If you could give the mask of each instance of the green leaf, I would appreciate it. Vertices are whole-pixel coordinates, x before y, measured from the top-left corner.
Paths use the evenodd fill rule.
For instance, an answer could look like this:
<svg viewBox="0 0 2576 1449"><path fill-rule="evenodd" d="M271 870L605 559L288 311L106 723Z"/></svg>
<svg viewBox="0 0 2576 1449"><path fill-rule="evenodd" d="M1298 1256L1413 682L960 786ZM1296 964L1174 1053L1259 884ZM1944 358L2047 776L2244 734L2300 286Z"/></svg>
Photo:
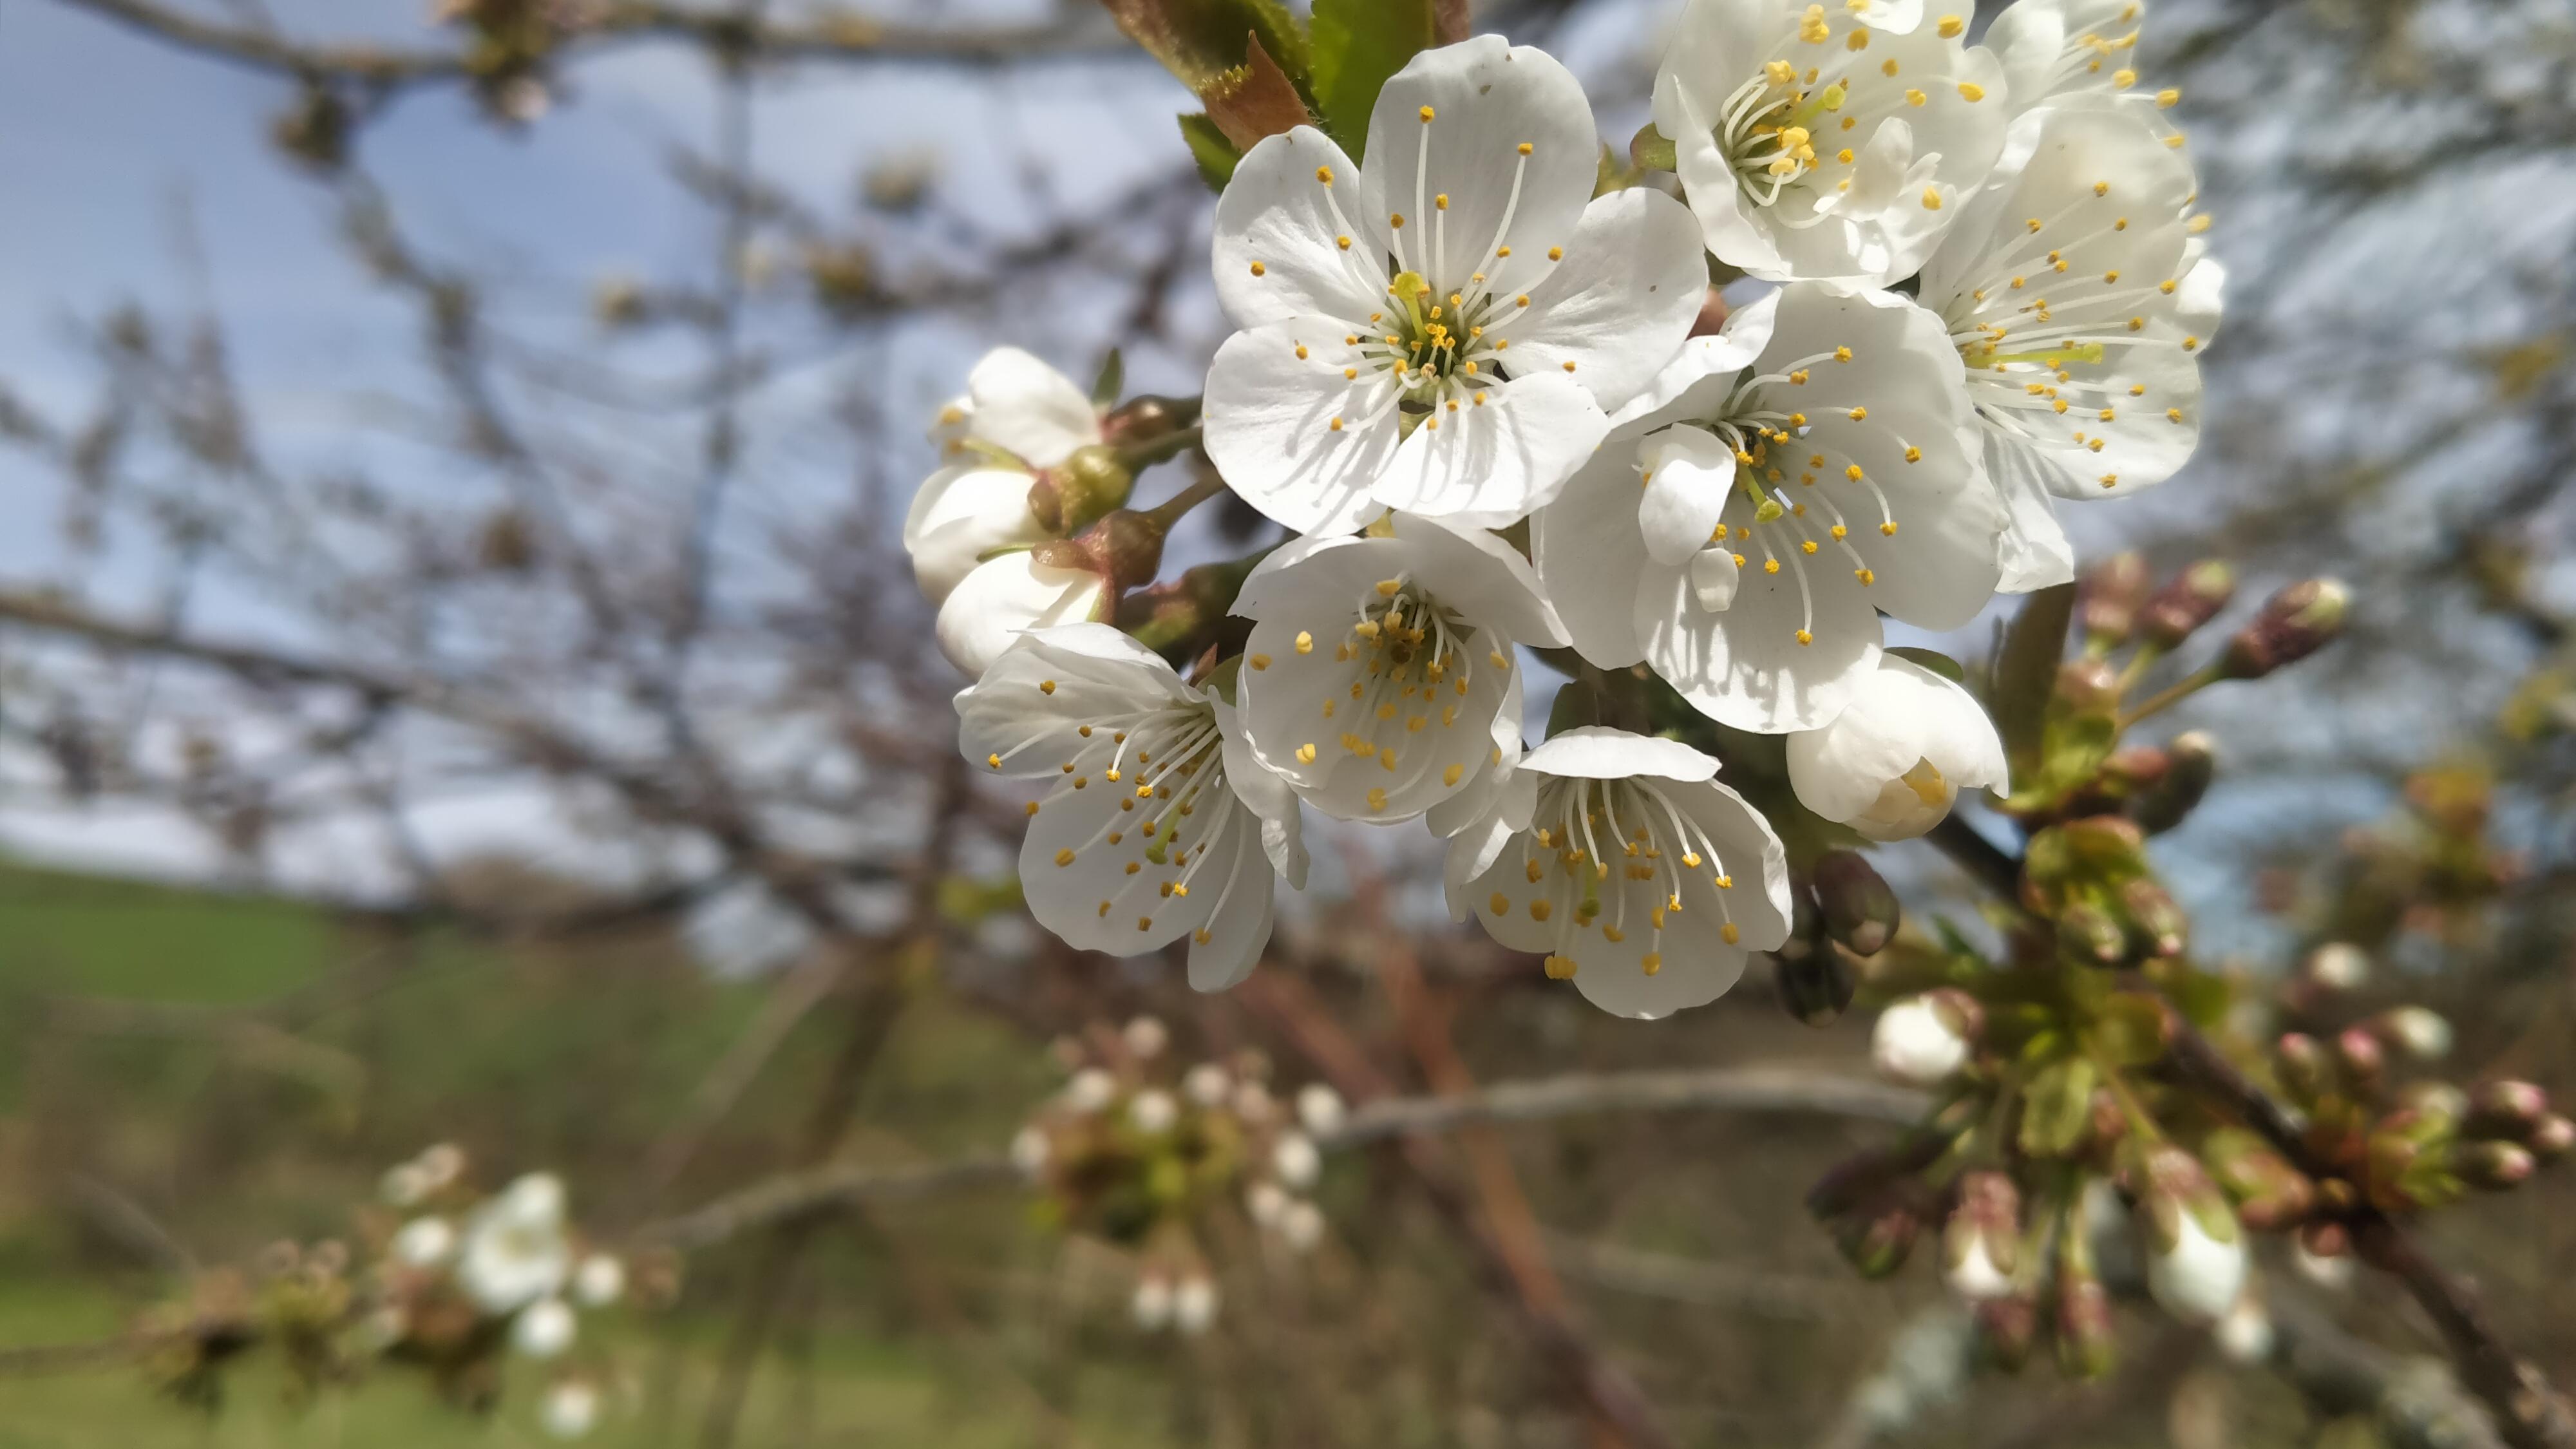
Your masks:
<svg viewBox="0 0 2576 1449"><path fill-rule="evenodd" d="M1315 0L1312 17L1312 93L1328 131L1356 161L1362 160L1370 116L1382 86L1418 52L1439 42L1435 0Z"/></svg>
<svg viewBox="0 0 2576 1449"><path fill-rule="evenodd" d="M1256 40L1301 89L1311 66L1308 41L1280 0L1101 0L1123 31L1194 92L1203 91L1227 72L1246 64L1249 38Z"/></svg>
<svg viewBox="0 0 2576 1449"><path fill-rule="evenodd" d="M2046 713L2063 657L2075 599L2075 585L2068 583L2032 593L2010 625L1992 663L1986 706L2006 747L2009 762L2016 780L2037 772Z"/></svg>
<svg viewBox="0 0 2576 1449"><path fill-rule="evenodd" d="M2069 1154L2085 1141L2090 1128L2092 1095L2098 1079L2098 1069L2087 1058L2075 1057L2056 1062L2035 1074L2025 1091L2019 1138L2022 1151L2036 1157L2057 1157Z"/></svg>
<svg viewBox="0 0 2576 1449"><path fill-rule="evenodd" d="M1209 116L1202 114L1183 114L1177 118L1185 142L1202 178L1212 190L1221 191L1227 184L1242 156Z"/></svg>
<svg viewBox="0 0 2576 1449"><path fill-rule="evenodd" d="M2163 1007L2155 998L2138 992L2121 992L2105 1003L2091 1036L2113 1065L2126 1068L2151 1065L2165 1054Z"/></svg>
<svg viewBox="0 0 2576 1449"><path fill-rule="evenodd" d="M1123 389L1123 355L1120 349L1113 346L1103 360L1090 392L1091 401L1096 408L1107 409L1116 404ZM1184 117L1184 129L1186 134L1187 125Z"/></svg>

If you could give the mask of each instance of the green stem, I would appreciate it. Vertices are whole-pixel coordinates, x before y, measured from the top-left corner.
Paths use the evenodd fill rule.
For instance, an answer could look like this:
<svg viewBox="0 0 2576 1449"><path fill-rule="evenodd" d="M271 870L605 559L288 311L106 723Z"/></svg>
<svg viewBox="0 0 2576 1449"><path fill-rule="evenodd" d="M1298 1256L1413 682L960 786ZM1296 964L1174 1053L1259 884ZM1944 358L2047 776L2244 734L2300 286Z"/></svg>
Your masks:
<svg viewBox="0 0 2576 1449"><path fill-rule="evenodd" d="M1145 517L1162 530L1166 532L1199 505L1225 491L1223 480L1211 473L1195 479L1180 492L1164 502L1143 512ZM1195 438L1197 428L1187 430Z"/></svg>
<svg viewBox="0 0 2576 1449"><path fill-rule="evenodd" d="M1119 461L1132 472L1138 473L1198 445L1202 436L1202 424L1192 424L1174 429L1152 440L1119 449Z"/></svg>
<svg viewBox="0 0 2576 1449"><path fill-rule="evenodd" d="M2116 727L2125 730L2183 700L2222 677L2220 665L2212 664L2187 676L2120 717Z"/></svg>

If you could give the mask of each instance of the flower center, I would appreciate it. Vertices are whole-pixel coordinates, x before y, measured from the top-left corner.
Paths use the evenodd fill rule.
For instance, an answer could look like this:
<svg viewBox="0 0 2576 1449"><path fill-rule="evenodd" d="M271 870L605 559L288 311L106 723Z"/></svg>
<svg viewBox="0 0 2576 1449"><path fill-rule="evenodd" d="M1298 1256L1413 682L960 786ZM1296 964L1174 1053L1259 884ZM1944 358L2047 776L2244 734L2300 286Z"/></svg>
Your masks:
<svg viewBox="0 0 2576 1449"><path fill-rule="evenodd" d="M1531 829L1522 837L1525 908L1534 921L1554 923L1556 943L1545 964L1551 979L1574 977L1587 933L1598 925L1602 941L1617 946L1639 928L1650 934L1640 968L1650 977L1661 970L1664 933L1673 916L1684 913L1687 901L1714 902L1721 939L1731 945L1740 938L1727 901L1733 882L1709 834L1681 813L1662 789L1645 777L1612 780L1549 776L1541 783ZM1510 897L1497 890L1487 907L1499 916L1511 909Z"/></svg>
<svg viewBox="0 0 2576 1449"><path fill-rule="evenodd" d="M1370 811L1387 811L1393 797L1418 787L1436 769L1442 787L1456 788L1479 753L1490 763L1500 757L1485 733L1490 719L1462 716L1462 704L1471 697L1480 667L1499 674L1511 668L1511 657L1407 577L1381 580L1357 603L1352 622L1334 648L1334 661L1351 667L1319 696L1319 718L1339 724L1339 747L1353 759L1374 759L1385 778L1366 790ZM1321 752L1318 742L1308 741L1294 751L1300 764L1313 765ZM1310 633L1298 635L1301 652L1318 646Z"/></svg>
<svg viewBox="0 0 2576 1449"><path fill-rule="evenodd" d="M1857 425L1869 419L1869 407L1837 392L1831 413L1813 418L1797 405L1817 366L1848 364L1856 356L1849 346L1839 346L1761 373L1748 373L1711 417L1684 424L1711 434L1732 453L1735 464L1729 497L1706 547L1727 549L1737 570L1752 567L1757 556L1766 576L1791 575L1799 590L1802 616L1793 636L1802 647L1814 643L1814 586L1808 566L1830 550L1841 555L1861 588L1875 584L1875 570L1852 542L1853 519L1875 514L1879 536L1893 538L1899 529L1881 482L1845 446L1854 441L1845 427L1818 428L1819 419ZM1641 448L1641 486L1651 483L1657 460ZM1920 460L1920 448L1895 436L1906 462Z"/></svg>
<svg viewBox="0 0 2576 1449"><path fill-rule="evenodd" d="M2188 421L2184 407L2155 397L2147 383L2130 379L2125 349L2176 344L2167 319L2180 279L2129 275L2118 266L2132 222L2112 180L2103 177L2050 216L2029 216L2010 245L1999 248L1982 285L1948 300L1943 318L1964 365L1972 400L1982 422L1999 433L2049 450L2102 452L2109 442L2101 427L2141 409L2176 426ZM2119 474L2105 471L2097 480L2105 490L2118 486ZM2186 335L2177 341L2184 352L2196 352L2200 339Z"/></svg>

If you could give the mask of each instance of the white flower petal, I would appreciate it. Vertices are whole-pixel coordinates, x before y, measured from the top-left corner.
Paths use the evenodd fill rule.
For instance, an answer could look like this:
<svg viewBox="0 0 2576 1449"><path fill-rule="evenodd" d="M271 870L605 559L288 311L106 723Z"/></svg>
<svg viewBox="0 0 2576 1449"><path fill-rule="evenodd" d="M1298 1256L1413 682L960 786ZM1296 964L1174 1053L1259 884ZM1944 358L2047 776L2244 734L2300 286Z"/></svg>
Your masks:
<svg viewBox="0 0 2576 1449"><path fill-rule="evenodd" d="M1528 753L1521 762L1524 770L1541 774L1592 779L1647 777L1678 782L1703 782L1713 779L1721 767L1715 758L1678 741L1654 736L1644 736L1605 726L1581 726L1559 732Z"/></svg>
<svg viewBox="0 0 2576 1449"><path fill-rule="evenodd" d="M1292 529L1310 533L1349 532L1381 511L1371 491L1404 442L1391 396L1396 384L1342 338L1357 335L1348 325L1321 316L1291 319L1236 333L1218 349L1205 388L1205 448L1230 487L1256 509Z"/></svg>
<svg viewBox="0 0 2576 1449"><path fill-rule="evenodd" d="M1395 214L1408 219L1392 240L1405 268L1418 272L1443 291L1459 289L1473 272L1483 271L1498 292L1524 291L1549 269L1548 249L1570 244L1596 180L1600 140L1582 86L1559 61L1532 46L1511 47L1498 36L1487 35L1417 54L1381 88L1372 112L1362 190L1365 209L1381 222Z"/></svg>
<svg viewBox="0 0 2576 1449"><path fill-rule="evenodd" d="M1235 326L1246 329L1303 315L1360 318L1385 305L1385 217L1373 215L1360 192L1360 169L1330 138L1311 126L1263 138L1241 159L1218 202L1214 224L1213 268L1219 299Z"/></svg>
<svg viewBox="0 0 2576 1449"><path fill-rule="evenodd" d="M1999 591L2026 592L2072 581L2074 574L2073 548L2057 518L2048 478L2055 470L2026 443L1988 431L1985 441L1987 472L2008 512L2008 525L1999 542Z"/></svg>
<svg viewBox="0 0 2576 1449"><path fill-rule="evenodd" d="M1749 554L1728 610L1713 615L1700 609L1687 568L1657 569L1638 588L1635 619L1652 667L1699 711L1734 728L1770 733L1818 727L1841 710L1880 654L1880 623L1866 592L1838 573L1821 576L1810 585L1811 609L1790 570L1766 574L1759 557ZM1813 641L1802 646L1796 636L1803 628Z"/></svg>
<svg viewBox="0 0 2576 1449"><path fill-rule="evenodd" d="M1450 515L1497 526L1517 520L1552 499L1608 432L1608 419L1590 393L1559 371L1524 375L1500 386L1449 397L1416 427L1375 482L1374 498L1391 509L1433 516Z"/></svg>
<svg viewBox="0 0 2576 1449"><path fill-rule="evenodd" d="M1055 467L1078 448L1100 441L1099 419L1084 391L1058 371L1020 348L1002 347L987 354L969 374L968 390L974 406L966 425L969 435L1009 451L1037 468Z"/></svg>
<svg viewBox="0 0 2576 1449"><path fill-rule="evenodd" d="M1533 515L1530 535L1532 562L1576 649L1587 660L1603 668L1623 668L1642 661L1646 648L1636 622L1635 587L1617 581L1638 579L1649 561L1634 505L1633 449L1615 440L1604 445L1569 482L1559 498Z"/></svg>
<svg viewBox="0 0 2576 1449"><path fill-rule="evenodd" d="M944 653L964 673L980 676L1015 640L1021 631L1077 622L1094 617L1108 602L1104 581L1087 571L1040 564L1026 551L997 556L968 573L940 606L933 630Z"/></svg>
<svg viewBox="0 0 2576 1449"><path fill-rule="evenodd" d="M1666 566L1684 564L1711 544L1711 533L1735 488L1736 460L1733 449L1709 431L1697 427L1676 426L1649 435L1638 446L1638 459L1642 466L1638 521L1649 557Z"/></svg>
<svg viewBox="0 0 2576 1449"><path fill-rule="evenodd" d="M1707 277L1698 229L1687 209L1659 192L1631 187L1595 199L1584 212L1557 270L1528 289L1531 304L1508 322L1513 355L1521 367L1540 371L1567 370L1607 410L1614 410L1648 386L1685 341L1705 299Z"/></svg>
<svg viewBox="0 0 2576 1449"><path fill-rule="evenodd" d="M1959 790L2006 786L2007 770L2000 738L1976 701L1962 686L1898 656L1885 656L1842 713L1823 728L1791 735L1787 743L1788 776L1800 802L1823 818L1847 824L1873 840L1917 837L1946 816Z"/></svg>
<svg viewBox="0 0 2576 1449"><path fill-rule="evenodd" d="M1723 546L1705 548L1690 558L1688 565L1689 583L1694 601L1703 612L1721 613L1730 606L1741 581L1742 572L1731 551Z"/></svg>
<svg viewBox="0 0 2576 1449"><path fill-rule="evenodd" d="M999 467L952 467L936 471L917 491L906 520L903 543L912 560L917 583L931 603L940 603L986 555L1005 547L1032 545L1049 537L1026 503L1033 478L1027 473Z"/></svg>

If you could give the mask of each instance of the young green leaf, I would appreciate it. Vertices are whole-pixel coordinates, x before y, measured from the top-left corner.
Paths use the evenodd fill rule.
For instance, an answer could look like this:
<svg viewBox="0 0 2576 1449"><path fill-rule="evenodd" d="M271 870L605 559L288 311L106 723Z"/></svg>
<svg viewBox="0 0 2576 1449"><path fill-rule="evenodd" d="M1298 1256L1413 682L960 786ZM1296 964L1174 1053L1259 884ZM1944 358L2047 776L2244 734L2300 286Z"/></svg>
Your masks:
<svg viewBox="0 0 2576 1449"><path fill-rule="evenodd" d="M1214 121L1206 114L1183 114L1177 118L1182 135L1202 178L1212 190L1221 191L1229 181L1242 156Z"/></svg>
<svg viewBox="0 0 2576 1449"><path fill-rule="evenodd" d="M1435 0L1316 0L1313 10L1313 94L1328 131L1355 160L1362 160L1371 110L1384 83L1421 50L1440 43L1439 6Z"/></svg>

